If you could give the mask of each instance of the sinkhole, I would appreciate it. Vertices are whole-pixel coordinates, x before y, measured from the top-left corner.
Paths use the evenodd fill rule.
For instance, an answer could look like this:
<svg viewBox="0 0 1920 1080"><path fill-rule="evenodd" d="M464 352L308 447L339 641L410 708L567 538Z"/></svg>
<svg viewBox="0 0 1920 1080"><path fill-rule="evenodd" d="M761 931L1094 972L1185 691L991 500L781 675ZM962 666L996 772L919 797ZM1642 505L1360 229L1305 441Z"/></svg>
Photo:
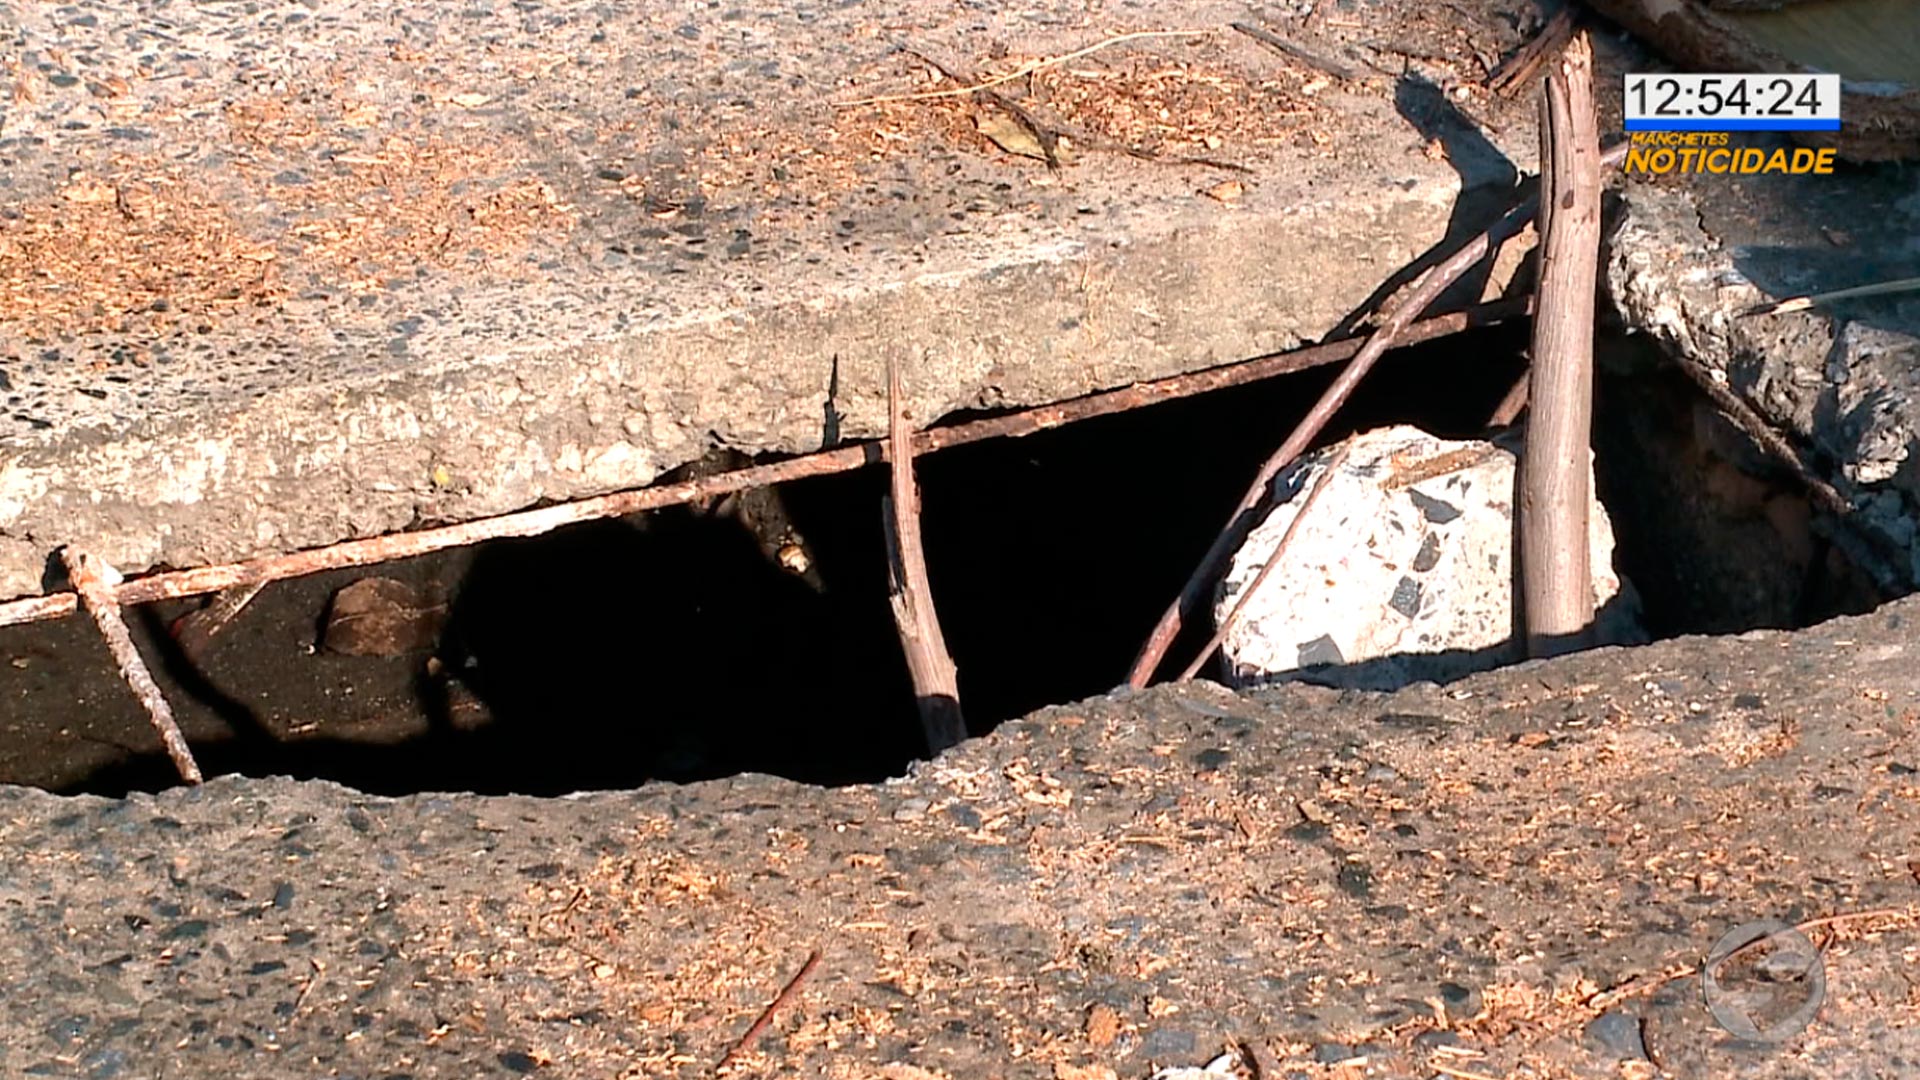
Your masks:
<svg viewBox="0 0 1920 1080"><path fill-rule="evenodd" d="M714 504L675 508L361 570L326 573L272 584L211 644L190 658L167 629L198 602L161 603L127 612L205 772L325 778L382 795L444 790L543 795L760 772L828 785L898 776L922 752L914 702L887 604L880 502L887 474L879 467L787 484ZM926 559L973 735L1037 708L1106 692L1119 682L1144 636L1206 548L1255 469L1334 377L1332 366L1030 434L948 449L919 459ZM1599 491L1616 525L1618 567L1637 587L1654 636L1798 626L1872 607L1883 598L1831 543L1795 479L1742 437L1668 361L1636 339L1602 334L1594 429ZM75 618L0 630L0 781L111 795L170 786L175 774L88 623ZM1524 323L1465 333L1388 354L1321 441L1400 421L1449 438L1475 437L1524 367ZM430 634L394 655L340 655L321 644L329 600L343 585L376 574L414 589ZM1170 656L1189 657L1208 628L1191 626Z"/></svg>

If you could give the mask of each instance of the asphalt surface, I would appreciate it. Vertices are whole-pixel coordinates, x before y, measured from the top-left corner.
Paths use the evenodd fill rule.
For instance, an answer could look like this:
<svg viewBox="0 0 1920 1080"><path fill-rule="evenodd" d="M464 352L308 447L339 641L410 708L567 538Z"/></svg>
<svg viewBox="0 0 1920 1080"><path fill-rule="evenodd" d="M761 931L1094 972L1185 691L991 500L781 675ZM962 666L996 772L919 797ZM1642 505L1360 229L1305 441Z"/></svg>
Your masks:
<svg viewBox="0 0 1920 1080"><path fill-rule="evenodd" d="M63 1077L706 1076L816 951L821 958L735 1063L736 1075L1134 1077L1235 1052L1255 1076L1903 1076L1920 1051L1913 1025L1920 683L1913 657L1918 601L1805 630L1600 651L1389 695L1297 688L1240 696L1200 683L1046 709L888 783L825 790L757 776L558 799L431 794L382 800L329 784L223 778L198 789L115 801L7 789L0 797L0 1071ZM1764 919L1805 926L1801 952L1773 939L1698 971L1727 934Z"/></svg>

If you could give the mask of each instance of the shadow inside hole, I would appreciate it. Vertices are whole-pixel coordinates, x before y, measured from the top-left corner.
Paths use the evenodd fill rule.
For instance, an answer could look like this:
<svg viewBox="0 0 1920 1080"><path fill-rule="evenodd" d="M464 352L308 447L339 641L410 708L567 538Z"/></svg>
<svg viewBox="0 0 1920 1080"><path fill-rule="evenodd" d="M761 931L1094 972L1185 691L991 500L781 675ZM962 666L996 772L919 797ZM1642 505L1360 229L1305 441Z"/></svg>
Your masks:
<svg viewBox="0 0 1920 1080"><path fill-rule="evenodd" d="M808 549L820 588L781 568L738 519L683 507L359 571L338 571L274 585L227 631L206 673L181 668L158 625L144 613L134 629L188 729L205 772L325 778L384 795L436 789L547 794L759 771L826 785L896 776L923 753L918 719L886 598L880 503L887 471L873 468L782 485L777 496ZM1206 548L1252 473L1336 374L1326 369L923 457L919 464L929 571L973 734L1041 707L1103 693L1118 684L1143 637ZM1654 635L1801 623L1862 604L1816 540L1804 544L1804 497L1790 481L1700 442L1699 394L1640 363L1602 376L1595 434L1602 493L1615 520L1619 565L1640 588ZM0 698L39 718L43 741L68 726L129 749L117 763L49 786L107 794L169 786L175 777L86 626L74 621L0 634L17 660L39 640L50 653L0 668ZM1391 422L1414 422L1443 437L1474 437L1520 370L1526 330L1515 325L1392 353L1320 442ZM453 599L434 675L421 654L388 658L313 654L313 627L333 590L367 573L405 577ZM1182 664L1209 630L1202 608L1169 660ZM34 752L29 735L0 732L0 762ZM375 697L398 712L369 721L359 703ZM63 685L38 674L56 666L68 674ZM37 782L24 763L7 780ZM96 725L106 701L115 721Z"/></svg>
<svg viewBox="0 0 1920 1080"><path fill-rule="evenodd" d="M681 507L373 570L444 583L453 601L439 651L443 672L413 681L414 722L375 725L404 737L375 743L379 731L338 729L325 713L327 681L305 673L335 671L341 682L420 669L425 659L305 655L328 594L366 571L340 572L276 585L227 632L205 685L173 669L184 712L213 708L229 736L195 745L206 772L329 778L379 794L438 789L543 794L760 771L826 784L896 776L923 753L914 701L887 604L880 510L885 468L783 484L777 496L807 546L821 589L780 568L738 520ZM1138 644L1197 560L1258 464L1334 377L1328 368L1038 433L948 450L919 460L929 572L974 735L1040 707L1103 693L1118 684ZM1328 435L1408 417L1444 433L1472 434L1518 370L1518 337L1510 327L1398 352L1387 358ZM165 786L173 780L165 757L148 754L75 785L98 793ZM277 741L273 733L318 723L318 731ZM303 707L286 683L308 680ZM1204 610L1188 625L1204 635Z"/></svg>
<svg viewBox="0 0 1920 1080"><path fill-rule="evenodd" d="M1019 439L992 440L930 455L921 466L929 574L959 671L964 706L976 731L1047 705L1104 693L1122 682L1140 645L1208 548L1265 458L1281 443L1341 370L1335 365L1095 419ZM1524 331L1507 325L1389 353L1316 443L1320 447L1384 423L1415 423L1445 437L1475 437L1520 370ZM1160 678L1171 678L1212 633L1210 592L1170 650Z"/></svg>
<svg viewBox="0 0 1920 1080"><path fill-rule="evenodd" d="M451 769L469 790L541 793L630 786L652 779L688 781L747 772L771 773L810 783L836 784L898 775L921 751L910 691L886 623L884 593L814 588L768 561L751 535L736 523L681 508L633 519L585 524L545 537L492 543L478 554L458 592L444 637L443 658L453 675L483 702L490 720L474 735L448 738Z"/></svg>
<svg viewBox="0 0 1920 1080"><path fill-rule="evenodd" d="M1593 442L1597 490L1611 517L1616 539L1616 567L1636 585L1642 600L1644 625L1653 638L1810 626L1837 616L1863 613L1891 598L1828 537L1848 525L1815 508L1801 479L1726 419L1705 395L1653 344L1643 337L1603 334L1597 339L1598 371Z"/></svg>

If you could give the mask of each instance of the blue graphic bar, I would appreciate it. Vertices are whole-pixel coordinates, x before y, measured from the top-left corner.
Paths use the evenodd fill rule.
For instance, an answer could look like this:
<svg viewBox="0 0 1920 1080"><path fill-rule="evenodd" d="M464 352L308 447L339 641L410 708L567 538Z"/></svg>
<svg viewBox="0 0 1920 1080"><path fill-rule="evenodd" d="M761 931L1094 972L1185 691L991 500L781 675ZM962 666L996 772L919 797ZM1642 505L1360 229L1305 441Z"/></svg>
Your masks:
<svg viewBox="0 0 1920 1080"><path fill-rule="evenodd" d="M1751 131L1796 132L1840 130L1840 120L1835 118L1785 117L1769 118L1647 118L1626 119L1624 127L1627 132L1716 132Z"/></svg>

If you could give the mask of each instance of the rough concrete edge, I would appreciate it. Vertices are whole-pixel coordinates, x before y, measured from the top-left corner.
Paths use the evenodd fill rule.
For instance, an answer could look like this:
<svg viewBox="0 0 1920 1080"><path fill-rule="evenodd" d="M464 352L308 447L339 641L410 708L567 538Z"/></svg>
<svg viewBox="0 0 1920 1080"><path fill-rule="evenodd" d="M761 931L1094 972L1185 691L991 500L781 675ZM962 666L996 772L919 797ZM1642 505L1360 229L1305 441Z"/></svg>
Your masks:
<svg viewBox="0 0 1920 1080"><path fill-rule="evenodd" d="M1889 569L1920 583L1920 539L1914 523L1920 512L1920 435L1913 420L1915 375L1903 356L1920 356L1920 342L1885 330L1839 321L1819 311L1763 318L1740 318L1743 309L1770 300L1739 271L1732 251L1709 233L1693 200L1683 192L1642 187L1628 193L1625 213L1608 246L1607 284L1618 312L1632 328L1652 334L1668 351L1730 389L1795 440L1817 450L1815 469L1854 503L1853 518L1891 551L1906 553L1905 563Z"/></svg>
<svg viewBox="0 0 1920 1080"><path fill-rule="evenodd" d="M620 340L561 346L539 355L477 357L359 382L278 391L242 405L143 423L124 438L79 432L55 446L0 454L0 598L38 593L49 553L65 542L85 544L124 571L208 564L496 513L638 486L720 444L755 453L817 449L829 375L838 357L844 438L867 438L884 431L881 372L887 347L925 342L927 355L907 382L916 415L935 416L966 407L1038 404L1294 346L1325 334L1391 272L1440 235L1458 183L1429 174L1414 184L1383 183L1362 193L1142 228L1129 241L1032 243L992 265L715 315Z"/></svg>

